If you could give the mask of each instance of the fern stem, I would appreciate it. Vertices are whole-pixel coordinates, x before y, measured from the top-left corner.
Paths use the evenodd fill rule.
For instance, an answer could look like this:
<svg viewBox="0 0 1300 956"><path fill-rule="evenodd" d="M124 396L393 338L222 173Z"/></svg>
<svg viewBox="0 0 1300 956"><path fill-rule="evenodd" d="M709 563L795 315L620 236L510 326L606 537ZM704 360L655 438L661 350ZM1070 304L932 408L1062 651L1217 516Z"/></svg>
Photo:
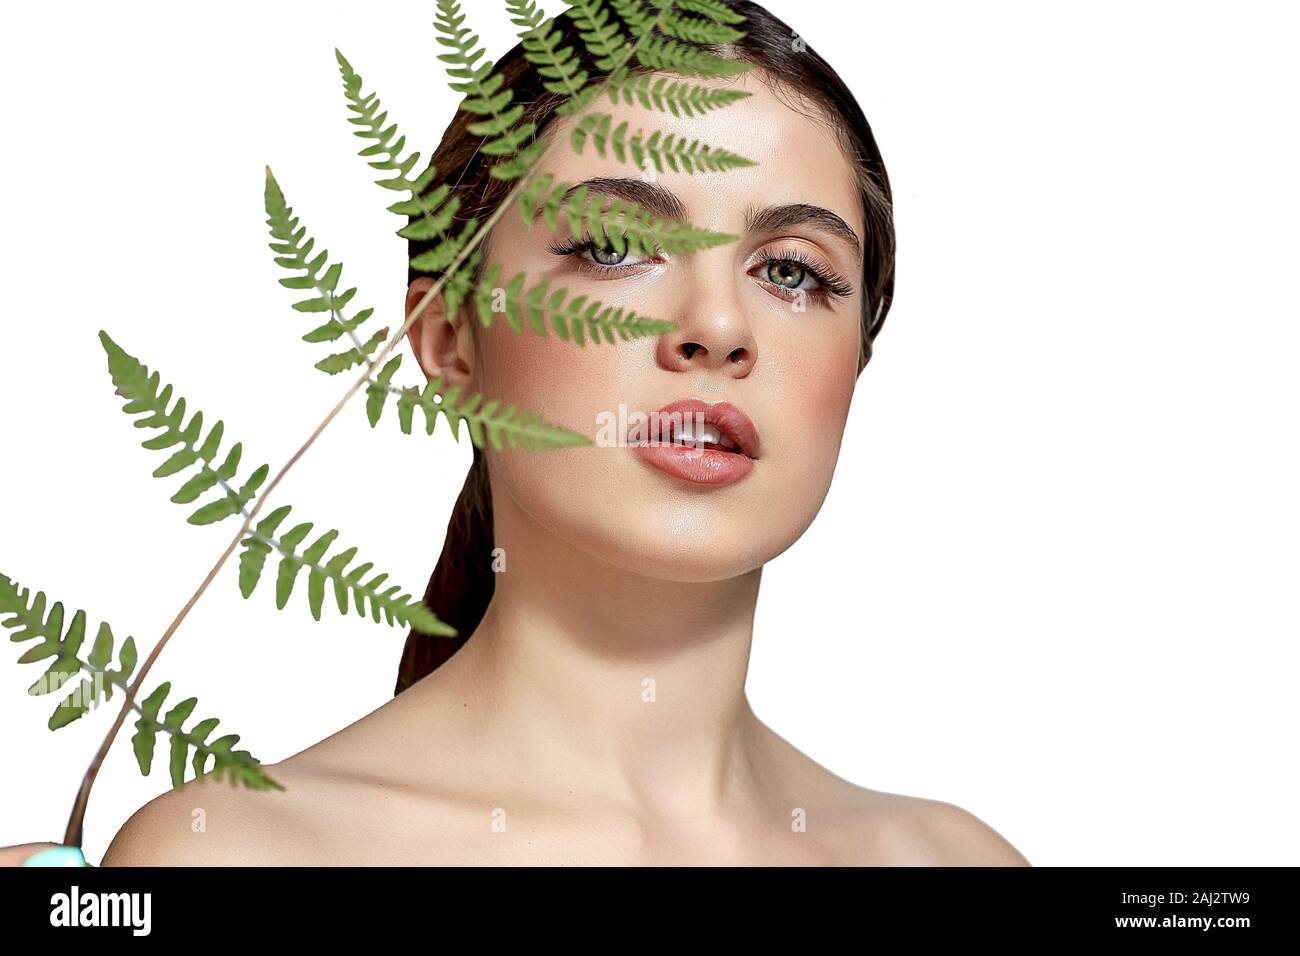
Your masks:
<svg viewBox="0 0 1300 956"><path fill-rule="evenodd" d="M522 175L497 208L465 244L443 273L420 300L401 326L367 367L257 497L251 512L245 513L243 523L219 558L178 613L145 659L126 691L124 702L83 778L64 834L63 845L81 847L84 819L91 789L110 747L135 704L135 699L146 677L162 650L247 534L253 520L283 477L304 454L360 388L369 381L371 372L396 346L429 304L519 197L531 177ZM621 59L610 72L629 62L651 31L647 30L625 47ZM673 8L673 2L664 2L655 20L657 26ZM607 75L592 101L597 101L611 80Z"/></svg>

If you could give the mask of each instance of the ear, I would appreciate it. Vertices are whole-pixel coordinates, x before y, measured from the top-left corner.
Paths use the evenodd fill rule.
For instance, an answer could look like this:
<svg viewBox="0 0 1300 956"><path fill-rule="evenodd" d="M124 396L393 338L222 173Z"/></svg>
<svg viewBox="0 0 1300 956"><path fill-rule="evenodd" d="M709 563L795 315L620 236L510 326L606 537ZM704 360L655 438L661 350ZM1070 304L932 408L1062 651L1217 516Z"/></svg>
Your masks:
<svg viewBox="0 0 1300 956"><path fill-rule="evenodd" d="M470 328L464 310L449 319L446 313L446 301L440 292L423 309L407 333L413 352L427 378L432 379L441 376L449 386L470 386L474 378L474 345ZM436 280L429 276L420 276L409 285L405 313L408 318L423 299Z"/></svg>

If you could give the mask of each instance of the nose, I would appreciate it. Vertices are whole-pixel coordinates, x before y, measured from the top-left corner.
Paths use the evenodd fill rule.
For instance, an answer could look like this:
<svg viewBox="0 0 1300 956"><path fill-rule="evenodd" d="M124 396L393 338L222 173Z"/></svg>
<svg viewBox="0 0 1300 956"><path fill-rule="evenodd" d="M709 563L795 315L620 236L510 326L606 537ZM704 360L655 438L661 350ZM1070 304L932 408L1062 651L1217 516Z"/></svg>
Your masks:
<svg viewBox="0 0 1300 956"><path fill-rule="evenodd" d="M657 359L661 367L670 371L718 370L735 378L745 378L753 368L757 357L757 346L748 323L736 313L729 310L706 317L697 313L680 320L676 329L660 337L657 348Z"/></svg>

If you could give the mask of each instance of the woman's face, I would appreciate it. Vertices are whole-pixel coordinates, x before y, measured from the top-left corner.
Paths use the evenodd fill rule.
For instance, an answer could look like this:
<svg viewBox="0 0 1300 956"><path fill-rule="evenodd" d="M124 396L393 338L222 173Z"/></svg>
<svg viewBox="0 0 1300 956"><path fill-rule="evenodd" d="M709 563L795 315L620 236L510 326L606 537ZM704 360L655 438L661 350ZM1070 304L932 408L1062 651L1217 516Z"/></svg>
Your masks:
<svg viewBox="0 0 1300 956"><path fill-rule="evenodd" d="M751 571L787 549L811 523L829 488L857 375L861 334L863 217L852 166L819 112L793 110L751 71L728 84L752 94L726 108L688 119L602 100L599 106L634 131L658 129L740 154L758 165L719 172L643 172L588 143L580 156L568 145L569 119L547 127L553 143L541 167L560 181L623 180L594 191L647 204L648 192L677 208L674 217L740 240L689 254L615 255L580 247L563 225L554 233L540 220L530 229L514 207L494 227L487 256L506 279L523 271L530 285L543 279L576 295L678 324L676 330L657 337L580 347L556 337L514 333L501 315L459 343L469 369L467 386L593 438L593 446L543 451L488 451L488 466L498 514L511 503L550 533L586 552L631 572L677 581L720 580ZM732 405L754 426L745 455L715 448L713 442L741 438L734 413L677 450L631 448L625 438L672 441L643 417L683 398ZM690 408L677 420L689 426L700 421ZM413 283L412 296L422 295L430 280Z"/></svg>

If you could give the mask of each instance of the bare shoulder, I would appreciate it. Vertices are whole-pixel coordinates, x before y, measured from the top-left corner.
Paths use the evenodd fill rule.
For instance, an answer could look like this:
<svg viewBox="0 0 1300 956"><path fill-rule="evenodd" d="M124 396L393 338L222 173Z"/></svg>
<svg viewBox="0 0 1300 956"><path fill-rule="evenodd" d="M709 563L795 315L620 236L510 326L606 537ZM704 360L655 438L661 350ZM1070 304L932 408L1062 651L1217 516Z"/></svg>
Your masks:
<svg viewBox="0 0 1300 956"><path fill-rule="evenodd" d="M1003 836L972 813L949 802L864 787L847 780L813 759L760 720L757 725L770 749L769 778L783 780L782 788L799 806L811 802L823 823L822 859L836 865L882 866L1031 866L1027 859Z"/></svg>
<svg viewBox="0 0 1300 956"><path fill-rule="evenodd" d="M999 832L968 810L947 801L855 787L856 820L862 848L884 858L889 865L986 867L993 866L1031 866L1028 860Z"/></svg>
<svg viewBox="0 0 1300 956"><path fill-rule="evenodd" d="M136 810L119 829L104 855L100 866L271 866L302 862L302 846L311 845L310 817L305 815L302 787L309 782L302 773L284 765L264 765L269 775L287 790L252 790L206 776L187 782L184 786L166 791Z"/></svg>

